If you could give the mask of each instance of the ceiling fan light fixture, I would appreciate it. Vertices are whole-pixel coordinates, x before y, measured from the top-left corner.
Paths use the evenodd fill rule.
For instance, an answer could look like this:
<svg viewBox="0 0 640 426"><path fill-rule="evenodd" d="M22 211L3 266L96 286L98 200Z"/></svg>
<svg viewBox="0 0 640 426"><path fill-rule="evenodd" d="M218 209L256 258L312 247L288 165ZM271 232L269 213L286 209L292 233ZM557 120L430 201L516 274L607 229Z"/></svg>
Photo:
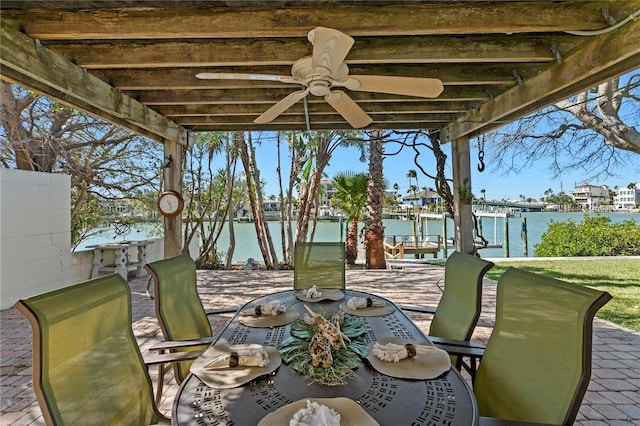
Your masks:
<svg viewBox="0 0 640 426"><path fill-rule="evenodd" d="M317 80L313 80L309 82L309 86L310 93L316 96L322 96L327 95L330 91L331 83L324 79L319 79Z"/></svg>

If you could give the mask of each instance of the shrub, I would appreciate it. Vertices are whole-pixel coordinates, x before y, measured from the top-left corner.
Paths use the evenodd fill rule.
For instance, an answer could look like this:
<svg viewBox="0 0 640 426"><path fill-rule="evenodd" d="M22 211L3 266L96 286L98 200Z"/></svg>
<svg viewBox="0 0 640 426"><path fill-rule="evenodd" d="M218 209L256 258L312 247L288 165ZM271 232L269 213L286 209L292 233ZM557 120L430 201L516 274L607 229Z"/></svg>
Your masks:
<svg viewBox="0 0 640 426"><path fill-rule="evenodd" d="M609 218L599 216L591 217L585 215L583 223L575 223L570 219L565 222L556 222L552 220L546 232L542 235L540 243L535 245L534 250L535 256L540 257L597 256L625 256L640 255L640 224L636 224L632 219L619 223L612 224Z"/></svg>

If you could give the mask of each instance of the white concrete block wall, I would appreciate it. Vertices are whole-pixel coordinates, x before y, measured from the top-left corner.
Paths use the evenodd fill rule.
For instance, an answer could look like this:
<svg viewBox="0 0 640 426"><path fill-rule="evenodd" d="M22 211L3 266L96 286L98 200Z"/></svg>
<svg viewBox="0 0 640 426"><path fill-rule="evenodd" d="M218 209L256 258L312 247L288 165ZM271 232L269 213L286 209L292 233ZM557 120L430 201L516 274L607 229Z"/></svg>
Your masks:
<svg viewBox="0 0 640 426"><path fill-rule="evenodd" d="M0 309L9 308L19 299L61 288L90 279L93 266L93 249L71 253L70 228L70 177L66 175L42 173L0 168ZM164 243L162 238L157 238L147 246L146 262L150 262L164 258ZM194 240L189 248L193 258L198 252L198 241Z"/></svg>
<svg viewBox="0 0 640 426"><path fill-rule="evenodd" d="M10 307L18 299L63 287L72 283L70 229L70 177L66 175L42 173L8 169L0 169L0 296L2 309Z"/></svg>

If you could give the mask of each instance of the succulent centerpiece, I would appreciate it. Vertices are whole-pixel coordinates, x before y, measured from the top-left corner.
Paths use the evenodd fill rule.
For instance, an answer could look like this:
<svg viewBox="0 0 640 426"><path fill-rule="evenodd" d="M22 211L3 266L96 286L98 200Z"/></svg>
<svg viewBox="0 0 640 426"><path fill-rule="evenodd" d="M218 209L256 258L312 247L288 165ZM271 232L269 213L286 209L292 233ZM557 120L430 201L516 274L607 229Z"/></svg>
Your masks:
<svg viewBox="0 0 640 426"><path fill-rule="evenodd" d="M299 373L309 377L314 381L327 385L341 385L346 384L346 379L353 376L353 369L362 364L361 357L365 357L368 351L366 342L361 338L367 329L361 317L347 316L341 311L316 313L307 307L309 313L298 319L291 324L291 336L280 343L278 348L283 360Z"/></svg>

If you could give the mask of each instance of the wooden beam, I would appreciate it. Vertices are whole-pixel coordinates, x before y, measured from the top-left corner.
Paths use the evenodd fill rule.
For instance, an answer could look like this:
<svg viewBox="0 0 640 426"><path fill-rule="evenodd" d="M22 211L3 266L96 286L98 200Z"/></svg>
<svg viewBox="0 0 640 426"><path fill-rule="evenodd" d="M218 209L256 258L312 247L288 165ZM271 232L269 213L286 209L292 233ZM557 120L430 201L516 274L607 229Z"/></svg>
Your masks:
<svg viewBox="0 0 640 426"><path fill-rule="evenodd" d="M514 120L576 94L602 82L640 67L640 19L630 22L616 31L587 40L572 54L562 59L562 63L552 65L543 72L524 81L521 86L517 86L496 97L494 102L486 102L479 108L459 118L452 124L443 130L441 135L443 142L454 140L463 136L480 134L501 126L506 122Z"/></svg>
<svg viewBox="0 0 640 426"><path fill-rule="evenodd" d="M473 238L472 187L471 182L469 137L462 137L453 141L452 146L452 160L454 207L455 247L456 251L469 254L473 254L475 250Z"/></svg>
<svg viewBox="0 0 640 426"><path fill-rule="evenodd" d="M190 136L187 130L163 117L128 96L121 91L90 75L83 69L69 62L42 46L36 41L28 37L2 22L0 29L0 63L2 67L1 74L2 78L13 82L17 82L62 102L127 128L135 132L160 141L167 139L185 145L189 143Z"/></svg>
<svg viewBox="0 0 640 426"><path fill-rule="evenodd" d="M238 39L167 41L114 41L93 43L89 46L84 43L66 43L46 42L44 45L84 68L91 69L142 68L156 67L231 66L291 65L299 58L312 53L312 45L304 37L287 39L260 39L254 40ZM347 64L444 63L502 63L549 62L555 59L550 47L553 43L561 54L567 53L581 37L568 35L556 35L547 37L515 35L510 36L478 35L463 37L438 36L384 37L376 38L366 37L357 39L347 58Z"/></svg>
<svg viewBox="0 0 640 426"><path fill-rule="evenodd" d="M251 121L246 123L224 124L212 126L206 125L195 125L190 128L195 132L232 131L254 131L259 132L268 131L272 132L279 131L295 131L306 130L306 125L296 124L281 124L273 125L269 123L263 124L256 124ZM443 127L438 123L417 122L415 123L393 123L381 122L379 123L373 123L369 126L361 130L372 130L376 129L395 130L419 130L436 131ZM310 122L310 130L354 130L353 127L343 120L342 122L322 123Z"/></svg>
<svg viewBox="0 0 640 426"><path fill-rule="evenodd" d="M260 67L234 67L209 68L203 67L179 68L141 69L129 68L103 70L94 68L90 73L117 88L124 90L159 90L204 89L275 88L291 88L297 86L274 81L240 80L201 80L194 77L198 72L255 73L277 75L291 75L291 66L262 66ZM349 67L351 75L369 74L414 77L440 78L446 85L482 85L486 86L514 84L513 70L517 68L518 74L525 78L538 73L544 65L540 64L455 64L401 64L353 65Z"/></svg>
<svg viewBox="0 0 640 426"><path fill-rule="evenodd" d="M164 190L172 190L182 193L182 181L183 147L173 141L166 141L164 144L164 150L165 160L171 160L166 168L163 169ZM181 254L183 245L182 232L182 214L175 217L164 217L164 258L172 257Z"/></svg>
<svg viewBox="0 0 640 426"><path fill-rule="evenodd" d="M269 105L279 101L294 91L290 89L273 89L267 90L252 89L248 90L205 90L145 91L137 93L136 98L146 105L199 104L257 103ZM446 86L444 92L432 102L452 101L462 102L467 101L486 101L491 97L484 88L473 86L468 87L462 86ZM424 102L429 100L421 98L406 97L386 94L350 91L348 95L358 102L396 102L400 100L404 102ZM316 102L326 102L322 98L310 95L307 100L311 103ZM502 93L501 86L494 86L495 94Z"/></svg>
<svg viewBox="0 0 640 426"><path fill-rule="evenodd" d="M235 104L209 105L173 105L157 106L153 108L161 114L168 117L197 116L220 116L253 115L257 116L263 113L270 106L262 104ZM405 113L423 113L446 114L460 114L468 112L468 104L461 102L421 102L399 103L370 103L365 106L368 113L386 114ZM308 103L309 114L332 114L336 111L326 102ZM304 113L304 105L300 102L285 111L282 115L299 115Z"/></svg>
<svg viewBox="0 0 640 426"><path fill-rule="evenodd" d="M378 122L393 123L404 123L402 124L414 123L414 126L426 123L439 123L443 126L450 121L451 117L449 114L442 114L398 113L394 114L390 113L384 114L369 114L372 119L374 124ZM195 126L204 125L213 126L251 123L258 115L253 115L237 116L185 116L176 118L177 122L184 126ZM317 124L329 125L333 123L341 123L345 119L334 110L333 113L319 114L314 114L310 115L310 120ZM304 114L282 114L269 123L273 125L288 124L297 124L304 127L305 121Z"/></svg>
<svg viewBox="0 0 640 426"><path fill-rule="evenodd" d="M328 26L339 29L355 37L363 36L481 34L512 34L532 32L539 33L569 30L596 30L606 27L600 10L607 6L613 13L613 18L620 21L637 8L636 1L580 1L552 2L520 1L515 2L492 2L488 8L486 2L443 2L439 4L394 4L361 6L330 3L316 7L219 7L186 9L172 8L132 8L85 10L30 10L26 13L19 10L3 9L1 19L23 30L33 38L62 40L89 39L101 40L126 39L183 38L306 37L308 31L317 26Z"/></svg>

